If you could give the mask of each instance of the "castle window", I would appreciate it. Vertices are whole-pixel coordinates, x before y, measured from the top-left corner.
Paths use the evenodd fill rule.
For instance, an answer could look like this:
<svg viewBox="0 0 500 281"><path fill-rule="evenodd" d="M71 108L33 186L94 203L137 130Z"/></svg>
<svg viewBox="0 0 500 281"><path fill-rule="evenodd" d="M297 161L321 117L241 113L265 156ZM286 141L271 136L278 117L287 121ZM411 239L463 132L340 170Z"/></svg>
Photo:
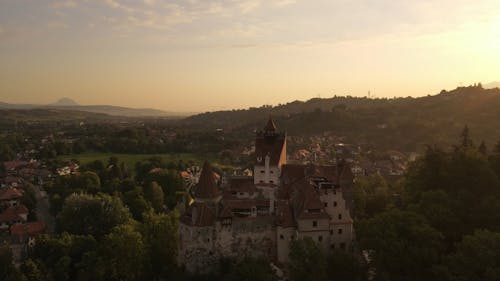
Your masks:
<svg viewBox="0 0 500 281"><path fill-rule="evenodd" d="M280 238L282 241L284 238L284 237L281 233Z"/></svg>
<svg viewBox="0 0 500 281"><path fill-rule="evenodd" d="M210 238L207 238L207 243L211 242L210 241Z"/></svg>
<svg viewBox="0 0 500 281"><path fill-rule="evenodd" d="M318 239L319 242L323 241L323 237L321 236L319 236Z"/></svg>
<svg viewBox="0 0 500 281"><path fill-rule="evenodd" d="M312 225L315 229L318 225L318 222L317 221L313 221L312 224Z"/></svg>
<svg viewBox="0 0 500 281"><path fill-rule="evenodd" d="M272 180L270 180L270 183L273 184L275 182Z"/></svg>
<svg viewBox="0 0 500 281"><path fill-rule="evenodd" d="M273 174L275 172L271 170L270 173Z"/></svg>
<svg viewBox="0 0 500 281"><path fill-rule="evenodd" d="M342 230L343 232L342 228L339 228L338 230L338 234L342 234Z"/></svg>
<svg viewBox="0 0 500 281"><path fill-rule="evenodd" d="M264 183L264 181L262 180L260 180L260 183Z"/></svg>
<svg viewBox="0 0 500 281"><path fill-rule="evenodd" d="M334 201L333 204L334 208L335 207L338 205L337 201Z"/></svg>
<svg viewBox="0 0 500 281"><path fill-rule="evenodd" d="M331 244L330 247L331 249L335 249L335 244Z"/></svg>
<svg viewBox="0 0 500 281"><path fill-rule="evenodd" d="M333 235L333 230L328 231L330 232L330 235Z"/></svg>
<svg viewBox="0 0 500 281"><path fill-rule="evenodd" d="M265 173L265 171L263 170L261 170L261 173Z"/></svg>
<svg viewBox="0 0 500 281"><path fill-rule="evenodd" d="M342 220L342 214L339 214L338 217L339 220Z"/></svg>
<svg viewBox="0 0 500 281"><path fill-rule="evenodd" d="M328 203L326 202L324 202L324 207L328 207Z"/></svg>

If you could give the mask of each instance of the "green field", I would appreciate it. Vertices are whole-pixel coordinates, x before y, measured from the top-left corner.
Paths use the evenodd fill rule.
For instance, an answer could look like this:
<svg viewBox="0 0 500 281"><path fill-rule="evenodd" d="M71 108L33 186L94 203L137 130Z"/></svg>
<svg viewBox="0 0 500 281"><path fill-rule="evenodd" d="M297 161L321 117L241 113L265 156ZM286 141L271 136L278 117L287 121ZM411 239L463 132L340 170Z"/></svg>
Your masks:
<svg viewBox="0 0 500 281"><path fill-rule="evenodd" d="M103 153L85 153L83 154L77 154L61 156L60 155L59 160L64 161L68 161L72 159L78 160L80 164L86 164L96 160L100 160L104 163L106 163L110 157L117 157L120 162L124 162L129 169L134 169L136 162L143 161L148 159L152 157L161 157L166 163L171 162L177 162L181 160L186 163L186 162L193 161L195 164L200 165L206 160L210 161L213 165L217 160L215 155L198 155L186 153L166 154L125 154Z"/></svg>

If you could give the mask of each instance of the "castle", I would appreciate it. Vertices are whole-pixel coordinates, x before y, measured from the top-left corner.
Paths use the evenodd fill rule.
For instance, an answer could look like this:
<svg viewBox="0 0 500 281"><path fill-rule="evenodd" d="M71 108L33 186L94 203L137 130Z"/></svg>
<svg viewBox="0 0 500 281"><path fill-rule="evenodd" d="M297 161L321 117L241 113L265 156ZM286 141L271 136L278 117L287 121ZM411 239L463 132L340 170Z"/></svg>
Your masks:
<svg viewBox="0 0 500 281"><path fill-rule="evenodd" d="M350 249L354 238L352 214L352 191L354 178L348 165L342 161L337 161L337 165L287 164L286 153L286 134L278 132L275 124L270 117L263 131L257 131L255 145L255 163L252 177L231 177L225 180L225 185L219 184L209 164L205 161L199 180L192 193L193 199L188 202L185 212L181 216L179 226L179 263L191 272L207 272L223 258L235 258L247 256L264 257L277 263L286 264L288 260L290 241L309 236L325 251L336 248L343 249Z"/></svg>

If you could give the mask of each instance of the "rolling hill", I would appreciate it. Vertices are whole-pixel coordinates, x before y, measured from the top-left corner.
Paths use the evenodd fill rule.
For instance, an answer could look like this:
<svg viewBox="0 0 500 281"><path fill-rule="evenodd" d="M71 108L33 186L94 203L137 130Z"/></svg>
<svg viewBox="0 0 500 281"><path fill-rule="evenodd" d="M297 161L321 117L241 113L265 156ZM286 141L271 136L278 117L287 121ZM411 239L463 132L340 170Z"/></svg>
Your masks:
<svg viewBox="0 0 500 281"><path fill-rule="evenodd" d="M315 135L327 132L347 137L347 141L375 145L379 147L397 148L409 151L419 150L424 144L453 145L466 124L470 128L472 138L479 142L483 140L491 146L500 140L500 127L497 122L500 118L500 89L485 89L480 86L469 86L447 91L443 90L439 94L416 98L384 98L372 99L364 97L349 97L316 98L304 102L296 101L278 106L265 106L243 110L222 111L199 114L180 121L187 126L201 126L205 128L220 129L242 133L259 129L271 113L281 128L285 128L289 135Z"/></svg>

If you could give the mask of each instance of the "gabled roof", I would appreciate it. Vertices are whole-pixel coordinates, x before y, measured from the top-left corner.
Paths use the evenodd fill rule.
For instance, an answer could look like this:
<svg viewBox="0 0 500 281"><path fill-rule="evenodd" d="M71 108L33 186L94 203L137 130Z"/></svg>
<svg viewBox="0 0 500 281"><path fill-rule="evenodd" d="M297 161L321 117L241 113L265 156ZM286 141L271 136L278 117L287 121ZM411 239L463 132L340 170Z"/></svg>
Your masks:
<svg viewBox="0 0 500 281"><path fill-rule="evenodd" d="M328 214L324 212L324 208L323 204L320 199L319 195L314 189L314 187L304 181L300 181L302 182L297 183L297 192L294 197L294 212L297 219L329 218ZM312 210L319 211L317 212L309 212Z"/></svg>
<svg viewBox="0 0 500 281"><path fill-rule="evenodd" d="M209 199L217 197L219 193L218 187L216 183L216 177L209 163L205 160L200 176L198 183L194 188L194 194L195 198L205 199Z"/></svg>
<svg viewBox="0 0 500 281"><path fill-rule="evenodd" d="M16 236L33 236L41 234L45 231L45 224L42 222L36 221L38 222L31 222L23 224L18 224L12 225L10 229L11 235Z"/></svg>
<svg viewBox="0 0 500 281"><path fill-rule="evenodd" d="M24 166L28 165L30 163L26 161L15 160L17 161L8 161L4 162L5 169L8 170L15 170Z"/></svg>
<svg viewBox="0 0 500 281"><path fill-rule="evenodd" d="M21 198L23 195L22 191L19 190L15 188L6 188L1 190L0 191L0 201L17 199Z"/></svg>
<svg viewBox="0 0 500 281"><path fill-rule="evenodd" d="M20 216L23 215L27 215L29 212L25 205L21 205L9 207L5 211L0 214L0 222L12 222L22 220L24 219Z"/></svg>

